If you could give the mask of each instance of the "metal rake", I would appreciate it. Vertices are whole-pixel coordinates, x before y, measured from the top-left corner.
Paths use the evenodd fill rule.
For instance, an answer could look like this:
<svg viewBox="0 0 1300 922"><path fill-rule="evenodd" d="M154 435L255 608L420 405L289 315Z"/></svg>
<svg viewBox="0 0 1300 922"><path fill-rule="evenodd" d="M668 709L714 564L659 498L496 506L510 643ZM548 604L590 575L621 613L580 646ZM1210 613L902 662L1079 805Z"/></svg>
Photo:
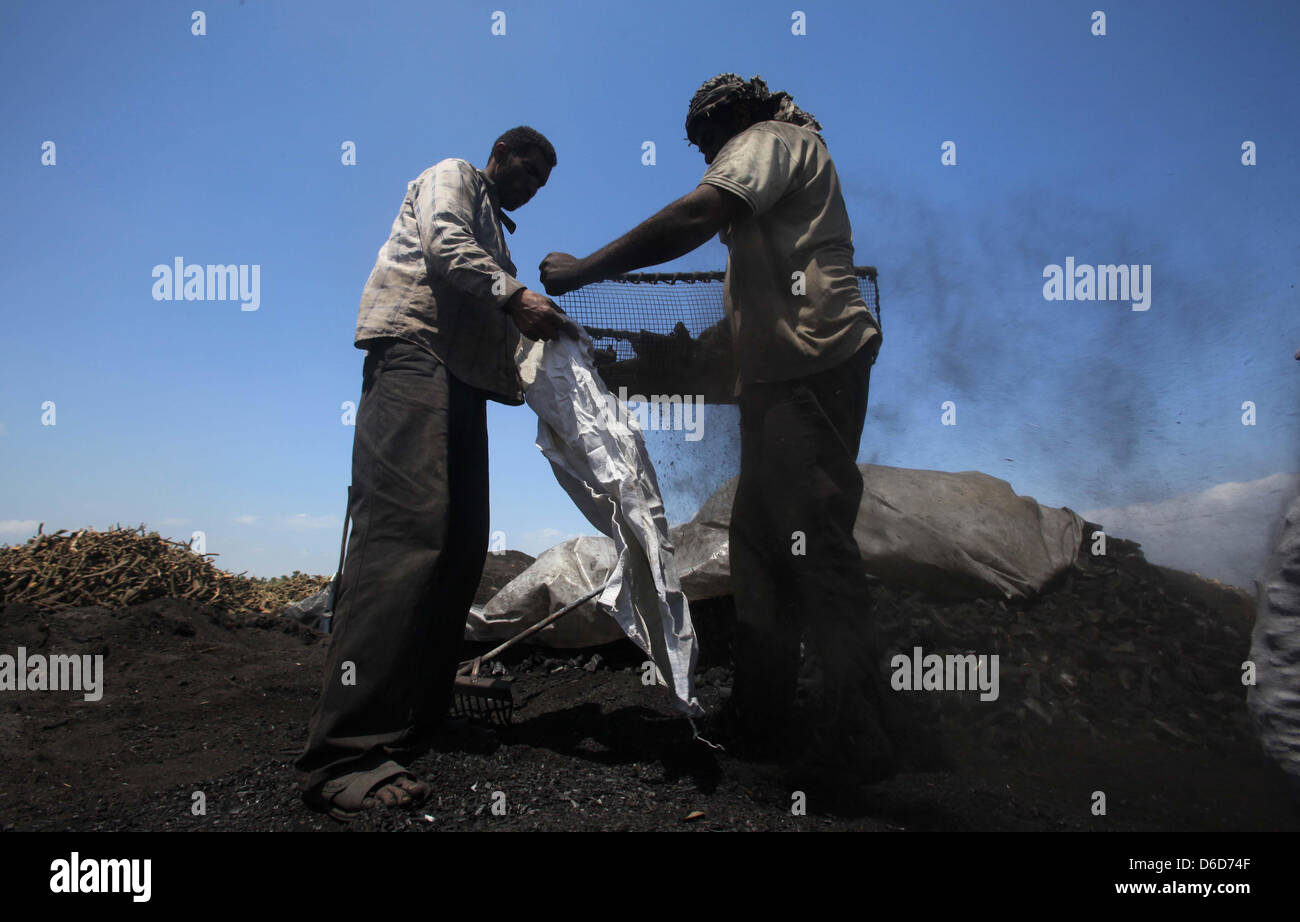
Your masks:
<svg viewBox="0 0 1300 922"><path fill-rule="evenodd" d="M606 583L581 598L565 606L486 653L461 663L455 678L451 709L454 716L485 720L503 727L511 724L514 708L512 680L479 674L482 666L494 659L508 648L539 632L560 618L601 594L609 583Z"/></svg>

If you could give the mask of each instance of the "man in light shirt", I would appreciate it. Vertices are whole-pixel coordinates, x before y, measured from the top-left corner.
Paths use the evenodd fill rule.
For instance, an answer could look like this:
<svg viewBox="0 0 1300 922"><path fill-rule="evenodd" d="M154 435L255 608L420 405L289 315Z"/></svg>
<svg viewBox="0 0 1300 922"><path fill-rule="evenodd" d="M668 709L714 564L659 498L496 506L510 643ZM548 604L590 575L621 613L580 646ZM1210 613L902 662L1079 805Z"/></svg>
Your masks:
<svg viewBox="0 0 1300 922"><path fill-rule="evenodd" d="M489 536L489 508L486 400L522 405L522 388L514 358L520 335L547 340L558 332L564 319L551 300L517 282L504 234L516 226L503 212L520 208L545 184L557 159L551 143L536 130L521 125L498 138L482 171L463 159L443 159L408 184L406 194L362 294L354 345L367 351L354 438L350 515L353 525L333 617L333 631L321 696L311 719L308 744L295 765L305 801L343 821L377 805L416 806L430 790L392 757L408 750L438 724L448 710L468 610L481 577Z"/></svg>
<svg viewBox="0 0 1300 922"><path fill-rule="evenodd" d="M886 727L894 725L876 658L868 585L853 531L863 486L856 459L865 417L870 371L882 338L877 321L861 296L853 271L852 233L837 174L816 120L784 93L770 93L762 80L723 74L706 81L691 101L685 129L709 166L698 187L589 257L552 252L540 266L546 292L559 295L598 280L680 257L718 235L729 250L724 297L741 419L742 461L730 531L731 572L738 616L734 692L718 729L741 744L766 753L805 752L794 768L794 780L838 796L895 774L894 748ZM818 653L824 668L823 721L807 725L803 739L796 736L793 711L802 638Z"/></svg>

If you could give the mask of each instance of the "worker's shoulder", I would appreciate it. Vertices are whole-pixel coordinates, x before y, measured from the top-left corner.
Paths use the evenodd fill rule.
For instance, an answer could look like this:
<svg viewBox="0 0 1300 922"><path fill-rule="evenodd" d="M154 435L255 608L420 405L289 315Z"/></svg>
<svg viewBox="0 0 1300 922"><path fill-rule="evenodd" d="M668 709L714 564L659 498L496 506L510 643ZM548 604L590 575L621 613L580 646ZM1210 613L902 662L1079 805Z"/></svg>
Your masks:
<svg viewBox="0 0 1300 922"><path fill-rule="evenodd" d="M752 124L733 139L737 143L743 145L745 138L754 139L754 143L767 144L771 141L757 142L757 138L761 135L776 139L785 149L795 164L819 164L829 156L818 134L813 129L773 119Z"/></svg>
<svg viewBox="0 0 1300 922"><path fill-rule="evenodd" d="M469 161L459 158L445 158L434 165L431 169L457 170L477 176L479 172Z"/></svg>
<svg viewBox="0 0 1300 922"><path fill-rule="evenodd" d="M453 176L458 174L466 183L476 183L481 181L481 172L468 161L460 158L445 158L429 167L416 177L411 183L413 185L428 181L432 181L439 176Z"/></svg>
<svg viewBox="0 0 1300 922"><path fill-rule="evenodd" d="M765 120L751 125L745 131L753 131L766 132L777 136L788 144L818 143L818 134L809 128L780 120Z"/></svg>

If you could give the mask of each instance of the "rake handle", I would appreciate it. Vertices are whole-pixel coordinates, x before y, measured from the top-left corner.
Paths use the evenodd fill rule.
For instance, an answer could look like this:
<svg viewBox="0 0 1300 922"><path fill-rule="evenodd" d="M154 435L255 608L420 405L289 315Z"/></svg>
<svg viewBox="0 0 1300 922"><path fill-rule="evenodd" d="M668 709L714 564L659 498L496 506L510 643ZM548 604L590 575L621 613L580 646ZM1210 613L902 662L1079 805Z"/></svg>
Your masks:
<svg viewBox="0 0 1300 922"><path fill-rule="evenodd" d="M602 593L607 586L608 582L579 599L563 607L485 654L461 664L457 672L458 676L476 673L479 666L491 660L515 644L524 640L548 626L556 620Z"/></svg>

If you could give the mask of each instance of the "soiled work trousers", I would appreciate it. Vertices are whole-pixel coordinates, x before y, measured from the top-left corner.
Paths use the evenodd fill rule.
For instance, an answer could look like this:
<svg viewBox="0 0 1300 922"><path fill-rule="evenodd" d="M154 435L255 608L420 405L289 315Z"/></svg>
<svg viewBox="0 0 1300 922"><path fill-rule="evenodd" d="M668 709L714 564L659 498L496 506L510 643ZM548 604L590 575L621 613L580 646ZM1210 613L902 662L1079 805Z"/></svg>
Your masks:
<svg viewBox="0 0 1300 922"><path fill-rule="evenodd" d="M877 665L868 582L853 531L864 485L856 461L866 413L871 365L878 345L870 343L843 365L804 379L745 386L740 401L742 461L730 528L730 561L737 616L733 705L742 733L753 741L788 742L799 671L801 640L806 640L822 659L826 698L821 716L831 722L830 735L879 741L884 690Z"/></svg>
<svg viewBox="0 0 1300 922"><path fill-rule="evenodd" d="M353 524L333 619L333 630L321 695L310 722L308 744L296 764L300 786L307 791L338 775L375 768L446 716L467 615L484 567L489 525L488 453L485 394L455 379L434 355L400 340L381 340L367 351L353 445L351 515Z"/></svg>

